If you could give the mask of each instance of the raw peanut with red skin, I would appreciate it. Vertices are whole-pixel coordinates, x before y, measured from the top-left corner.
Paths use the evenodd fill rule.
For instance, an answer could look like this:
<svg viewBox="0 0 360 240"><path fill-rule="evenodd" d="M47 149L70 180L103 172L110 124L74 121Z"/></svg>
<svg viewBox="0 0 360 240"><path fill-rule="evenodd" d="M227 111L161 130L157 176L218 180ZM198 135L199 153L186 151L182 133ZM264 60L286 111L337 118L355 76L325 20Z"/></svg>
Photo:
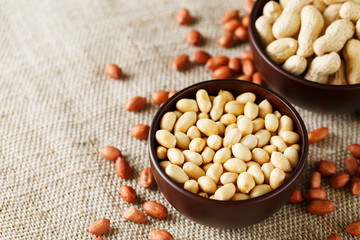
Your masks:
<svg viewBox="0 0 360 240"><path fill-rule="evenodd" d="M355 195L360 195L360 178L356 176L353 176L351 180L350 189L352 194Z"/></svg>
<svg viewBox="0 0 360 240"><path fill-rule="evenodd" d="M354 157L359 158L360 158L360 144L350 144L348 148L350 152Z"/></svg>
<svg viewBox="0 0 360 240"><path fill-rule="evenodd" d="M230 59L228 63L228 66L233 73L237 74L241 73L241 67L242 69L241 60L239 58L235 57L235 58Z"/></svg>
<svg viewBox="0 0 360 240"><path fill-rule="evenodd" d="M331 234L327 239L328 240L342 240L342 239L339 235L335 234Z"/></svg>
<svg viewBox="0 0 360 240"><path fill-rule="evenodd" d="M239 10L233 9L234 10L230 10L225 13L222 18L222 22L223 24L229 20L232 19L238 19L239 17Z"/></svg>
<svg viewBox="0 0 360 240"><path fill-rule="evenodd" d="M250 23L250 17L251 16L247 15L245 16L241 19L241 23L243 27L248 28Z"/></svg>
<svg viewBox="0 0 360 240"><path fill-rule="evenodd" d="M309 187L312 188L320 188L321 184L321 176L320 172L313 172L310 177Z"/></svg>
<svg viewBox="0 0 360 240"><path fill-rule="evenodd" d="M346 227L346 231L351 235L356 236L360 236L360 221L356 221L350 224Z"/></svg>
<svg viewBox="0 0 360 240"><path fill-rule="evenodd" d="M206 67L209 69L213 71L218 68L218 67L227 65L229 60L227 57L223 56L215 56L217 57L210 58L206 63Z"/></svg>
<svg viewBox="0 0 360 240"><path fill-rule="evenodd" d="M203 38L201 34L196 30L191 30L186 37L186 42L191 46L200 46L202 42Z"/></svg>
<svg viewBox="0 0 360 240"><path fill-rule="evenodd" d="M156 104L160 105L162 104L168 100L169 92L167 91L157 91L153 93L152 97L152 101Z"/></svg>
<svg viewBox="0 0 360 240"><path fill-rule="evenodd" d="M169 91L168 98L169 99L170 98L178 92L179 91L174 90L170 92Z"/></svg>
<svg viewBox="0 0 360 240"><path fill-rule="evenodd" d="M359 167L359 165L358 161L355 157L351 156L350 156L346 158L344 162L346 171L352 176L355 175Z"/></svg>
<svg viewBox="0 0 360 240"><path fill-rule="evenodd" d="M101 218L103 219L99 219L90 224L89 228L88 229L91 234L96 235L100 235L108 231L108 230L110 226L110 220L105 218Z"/></svg>
<svg viewBox="0 0 360 240"><path fill-rule="evenodd" d="M191 16L189 12L186 8L183 8L179 10L176 16L176 22L180 25L186 25L190 23L191 21Z"/></svg>
<svg viewBox="0 0 360 240"><path fill-rule="evenodd" d="M307 200L313 200L317 199L322 200L326 199L326 197L327 195L325 190L321 188L315 188L313 189L309 189L303 193L304 198Z"/></svg>
<svg viewBox="0 0 360 240"><path fill-rule="evenodd" d="M105 66L105 72L107 75L108 76L113 79L121 79L122 77L122 69L117 66L118 65L113 64L109 64Z"/></svg>
<svg viewBox="0 0 360 240"><path fill-rule="evenodd" d="M336 173L337 169L335 165L331 162L326 160L322 160L318 162L317 161L316 166L315 164L316 168L321 175L325 177L328 177Z"/></svg>
<svg viewBox="0 0 360 240"><path fill-rule="evenodd" d="M348 183L350 179L350 175L344 172L340 172L342 173L337 173L331 176L329 180L329 185L334 188L340 188L345 187L347 183Z"/></svg>
<svg viewBox="0 0 360 240"><path fill-rule="evenodd" d="M120 157L115 161L114 168L115 166L115 171L118 176L123 179L129 178L131 175L131 170L130 166L128 162L125 158L121 157Z"/></svg>
<svg viewBox="0 0 360 240"><path fill-rule="evenodd" d="M251 81L251 77L244 75L240 75L242 76L237 77L238 80L249 81Z"/></svg>
<svg viewBox="0 0 360 240"><path fill-rule="evenodd" d="M173 236L168 232L164 230L154 229L153 231L152 229L150 236L151 236L151 240L174 240Z"/></svg>
<svg viewBox="0 0 360 240"><path fill-rule="evenodd" d="M143 169L140 175L139 182L140 182L140 186L146 189L150 189L151 188L155 185L155 180L152 171L150 167L148 167Z"/></svg>
<svg viewBox="0 0 360 240"><path fill-rule="evenodd" d="M218 43L221 47L225 48L229 48L233 46L234 46L235 41L234 43L233 35L231 33L227 32L225 33L219 38Z"/></svg>
<svg viewBox="0 0 360 240"><path fill-rule="evenodd" d="M247 28L246 28L242 26L239 26L235 29L234 34L234 35L237 40L241 42L243 42L248 40L248 32Z"/></svg>
<svg viewBox="0 0 360 240"><path fill-rule="evenodd" d="M302 194L300 189L296 189L292 194L289 200L287 201L290 203L301 203L303 200Z"/></svg>
<svg viewBox="0 0 360 240"><path fill-rule="evenodd" d="M131 135L137 139L147 139L149 134L150 126L142 124L137 124L139 125L134 125L131 129Z"/></svg>
<svg viewBox="0 0 360 240"><path fill-rule="evenodd" d="M243 71L244 75L246 75L250 77L254 74L255 70L255 68L253 62L250 60L246 60L248 59L244 60L243 59L242 69L242 73Z"/></svg>
<svg viewBox="0 0 360 240"><path fill-rule="evenodd" d="M140 211L134 208L131 208L124 211L123 216L125 219L138 223L146 223L148 221L146 215Z"/></svg>
<svg viewBox="0 0 360 240"><path fill-rule="evenodd" d="M213 76L212 74L213 79L217 79L230 78L232 77L232 73L229 67L227 66L222 66L220 67L215 70L214 69Z"/></svg>
<svg viewBox="0 0 360 240"><path fill-rule="evenodd" d="M242 53L240 57L241 60L247 60L245 59L253 61L253 54L251 50L249 50L242 52Z"/></svg>
<svg viewBox="0 0 360 240"><path fill-rule="evenodd" d="M189 63L189 58L188 56L184 54L179 56L174 59L173 59L172 63L172 67L177 71L181 71L185 69L189 64L190 62Z"/></svg>
<svg viewBox="0 0 360 240"><path fill-rule="evenodd" d="M247 15L251 15L250 14L254 5L254 2L251 0L244 0L242 6L243 9Z"/></svg>
<svg viewBox="0 0 360 240"><path fill-rule="evenodd" d="M329 129L326 127L322 127L308 133L308 139L310 144L318 142L323 140L327 138L329 134Z"/></svg>
<svg viewBox="0 0 360 240"><path fill-rule="evenodd" d="M134 111L138 111L145 107L147 102L146 98L141 97L139 96L135 96L137 97L130 98L127 102L126 106L126 110L130 112Z"/></svg>
<svg viewBox="0 0 360 240"><path fill-rule="evenodd" d="M115 147L111 146L103 146L100 152L101 156L107 160L112 161L116 161L118 157L122 156L121 151Z"/></svg>
<svg viewBox="0 0 360 240"><path fill-rule="evenodd" d="M98 238L92 239L95 240L105 240L101 237L96 237Z"/></svg>
<svg viewBox="0 0 360 240"><path fill-rule="evenodd" d="M126 202L131 203L135 203L137 200L137 195L135 191L132 187L125 185L120 188L120 195Z"/></svg>
<svg viewBox="0 0 360 240"><path fill-rule="evenodd" d="M223 24L223 27L225 31L230 33L234 33L235 29L240 26L241 26L241 24L240 20L236 19L232 19L228 21Z"/></svg>
<svg viewBox="0 0 360 240"><path fill-rule="evenodd" d="M206 52L201 50L197 50L192 53L194 58L194 62L195 62L199 64L206 64L206 63L211 57L211 55Z"/></svg>
<svg viewBox="0 0 360 240"><path fill-rule="evenodd" d="M148 201L143 204L143 208L146 214L150 215L152 217L159 219L164 219L167 215L167 209L161 204L157 202L153 201Z"/></svg>
<svg viewBox="0 0 360 240"><path fill-rule="evenodd" d="M252 82L258 84L258 85L262 85L263 81L263 77L261 73L257 72L255 72L252 76Z"/></svg>
<svg viewBox="0 0 360 240"><path fill-rule="evenodd" d="M317 215L322 215L330 213L335 210L335 206L333 202L329 200L312 200L306 205L306 209L310 212Z"/></svg>

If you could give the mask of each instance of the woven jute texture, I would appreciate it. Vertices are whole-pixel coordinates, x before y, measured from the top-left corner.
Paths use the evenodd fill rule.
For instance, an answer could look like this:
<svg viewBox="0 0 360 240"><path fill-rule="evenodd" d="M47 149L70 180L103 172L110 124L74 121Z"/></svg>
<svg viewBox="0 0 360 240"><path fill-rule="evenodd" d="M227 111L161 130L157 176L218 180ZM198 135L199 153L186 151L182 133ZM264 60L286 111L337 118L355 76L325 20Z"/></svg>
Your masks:
<svg viewBox="0 0 360 240"><path fill-rule="evenodd" d="M203 226L184 217L169 204L157 188L147 191L138 185L139 172L149 165L146 140L137 140L130 136L130 129L133 124L150 124L158 107L151 103L151 94L157 90L179 90L191 84L211 78L211 74L201 66L192 65L184 72L173 71L170 64L175 55L189 54L196 49L187 45L183 39L191 28L198 29L205 38L204 49L215 55L239 56L244 49L249 49L248 43L229 49L222 49L217 44L218 37L222 34L221 17L226 10L241 7L241 0L218 1L214 0L191 1L149 0L16 0L0 2L0 31L1 35L0 60L0 159L0 239L94 239L87 230L89 224L99 218L105 217L111 220L110 231L103 235L104 239L150 239L150 230L155 229L166 229L177 239L325 239L330 233L338 233L345 239L353 239L345 231L346 225L360 218L360 198L352 196L348 188L335 190L324 184L329 197L337 206L333 213L323 216L316 216L306 212L304 204L286 205L273 216L262 222L246 228L226 230ZM324 126L330 127L330 137L324 141L310 146L309 163L302 184L303 189L315 162L321 159L332 160L342 171L344 158L349 155L347 145L360 142L360 124L354 114L331 115L312 112L297 107L309 130ZM166 205L170 215L164 220L156 220L150 217L148 224L138 224L124 220L122 214L125 209L135 206L139 210L145 200L154 200ZM132 177L124 181L115 175L113 163L101 158L99 151L103 145L113 145L118 147L129 161L133 171ZM141 112L125 112L126 100L136 95L145 96L149 103ZM119 195L120 186L126 184L134 187L140 199L135 205L124 202ZM182 7L188 8L194 17L193 25L189 26L179 26L174 22L175 13ZM103 69L106 63L115 63L122 67L125 77L121 80L112 80L105 75Z"/></svg>

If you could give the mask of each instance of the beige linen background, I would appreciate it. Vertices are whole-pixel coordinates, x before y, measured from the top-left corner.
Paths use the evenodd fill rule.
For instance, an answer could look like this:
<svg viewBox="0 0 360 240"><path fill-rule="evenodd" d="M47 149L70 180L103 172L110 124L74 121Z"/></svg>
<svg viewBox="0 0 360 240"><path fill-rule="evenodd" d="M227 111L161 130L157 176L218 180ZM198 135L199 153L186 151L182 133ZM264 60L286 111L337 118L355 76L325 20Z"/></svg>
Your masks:
<svg viewBox="0 0 360 240"><path fill-rule="evenodd" d="M360 218L359 197L352 196L347 188L338 190L331 189L325 184L329 199L335 202L337 208L333 213L323 216L316 216L306 212L304 205L286 205L272 217L256 225L240 229L225 230L203 226L185 218L172 207L157 189L146 190L139 187L138 179L141 169L150 165L147 152L147 141L132 138L129 131L133 124L150 124L158 107L150 102L144 110L133 113L125 112L125 104L128 98L138 95L144 96L151 102L151 94L157 90L179 90L191 84L211 78L211 74L201 66L193 65L184 72L172 71L170 64L172 59L179 54L190 54L195 48L187 46L183 40L191 28L197 29L205 36L205 43L202 47L214 55L222 54L231 57L237 56L249 47L246 43L227 50L219 48L216 41L223 32L219 21L225 10L241 7L241 0L222 1L210 0L195 1L151 0L86 0L2 0L0 4L0 97L1 101L0 110L0 239L94 239L87 231L88 225L96 219L105 217L111 219L111 230L104 235L104 239L150 239L149 234L153 228L165 229L172 233L175 239L325 239L330 233L337 232L346 239L352 239L344 230L346 225ZM309 130L322 126L330 127L330 137L325 141L311 146L305 180L313 168L313 163L321 159L333 160L343 170L343 160L348 154L347 145L360 141L360 124L354 114L333 115L315 113L297 107ZM139 209L145 200L157 200L169 209L169 216L164 220L156 220L150 217L148 224L138 224L123 220L122 211L133 206ZM130 179L123 180L116 176L112 162L101 159L99 149L105 145L113 145L119 147L131 164L134 173ZM127 183L135 188L140 198L136 205L125 203L119 196L119 187ZM177 26L174 20L175 13L182 7L188 7L195 19L191 26ZM125 74L124 79L119 81L109 79L104 73L103 68L106 63L115 63L121 66Z"/></svg>

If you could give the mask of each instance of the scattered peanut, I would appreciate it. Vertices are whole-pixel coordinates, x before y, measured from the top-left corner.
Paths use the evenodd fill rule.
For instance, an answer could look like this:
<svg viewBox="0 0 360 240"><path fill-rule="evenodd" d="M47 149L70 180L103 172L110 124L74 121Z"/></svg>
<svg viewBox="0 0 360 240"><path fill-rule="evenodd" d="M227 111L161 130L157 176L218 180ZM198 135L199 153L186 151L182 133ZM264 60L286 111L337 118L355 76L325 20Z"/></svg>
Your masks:
<svg viewBox="0 0 360 240"><path fill-rule="evenodd" d="M113 64L109 64L105 66L105 72L110 78L115 79L121 79L123 74L122 73L122 69L117 66L118 65Z"/></svg>

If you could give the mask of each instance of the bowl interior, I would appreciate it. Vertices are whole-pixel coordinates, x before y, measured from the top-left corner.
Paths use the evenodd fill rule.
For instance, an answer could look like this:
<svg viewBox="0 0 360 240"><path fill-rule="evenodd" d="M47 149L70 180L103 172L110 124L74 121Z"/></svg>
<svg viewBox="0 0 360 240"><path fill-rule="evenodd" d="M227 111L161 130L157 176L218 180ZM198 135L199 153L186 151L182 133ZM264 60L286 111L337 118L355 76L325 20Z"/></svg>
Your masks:
<svg viewBox="0 0 360 240"><path fill-rule="evenodd" d="M306 163L308 148L307 132L304 124L301 118L295 109L285 100L275 93L261 86L248 82L231 79L223 79L219 80L212 80L198 83L180 91L166 102L158 111L153 120L149 134L149 151L153 165L160 174L163 179L164 179L181 193L186 195L191 198L201 201L205 204L220 205L237 205L257 203L270 198L279 192L285 190L304 170ZM182 188L182 186L171 180L160 166L159 161L156 155L156 149L158 145L155 139L155 133L159 128L160 122L162 117L166 112L176 110L175 105L177 101L183 98L188 98L195 99L196 92L200 89L205 89L211 95L217 95L220 90L229 90L235 97L244 92L252 92L257 96L256 103L260 103L265 98L273 105L274 110L278 110L281 114L286 114L294 121L294 129L300 136L300 141L301 149L299 153L299 162L297 166L294 170L290 178L285 181L280 187L266 194L256 198L240 201L220 201L208 199L196 195Z"/></svg>
<svg viewBox="0 0 360 240"><path fill-rule="evenodd" d="M323 84L307 80L302 76L297 76L293 74L288 72L282 68L268 57L266 53L265 54L265 49L264 45L263 45L255 27L255 22L261 15L262 17L263 8L266 3L271 0L259 0L255 2L252 12L251 11L250 20L249 30L250 40L253 46L260 55L266 62L270 66L280 73L293 81L309 86L309 87L332 91L337 90L341 90L360 91L360 84L346 85L335 85Z"/></svg>

